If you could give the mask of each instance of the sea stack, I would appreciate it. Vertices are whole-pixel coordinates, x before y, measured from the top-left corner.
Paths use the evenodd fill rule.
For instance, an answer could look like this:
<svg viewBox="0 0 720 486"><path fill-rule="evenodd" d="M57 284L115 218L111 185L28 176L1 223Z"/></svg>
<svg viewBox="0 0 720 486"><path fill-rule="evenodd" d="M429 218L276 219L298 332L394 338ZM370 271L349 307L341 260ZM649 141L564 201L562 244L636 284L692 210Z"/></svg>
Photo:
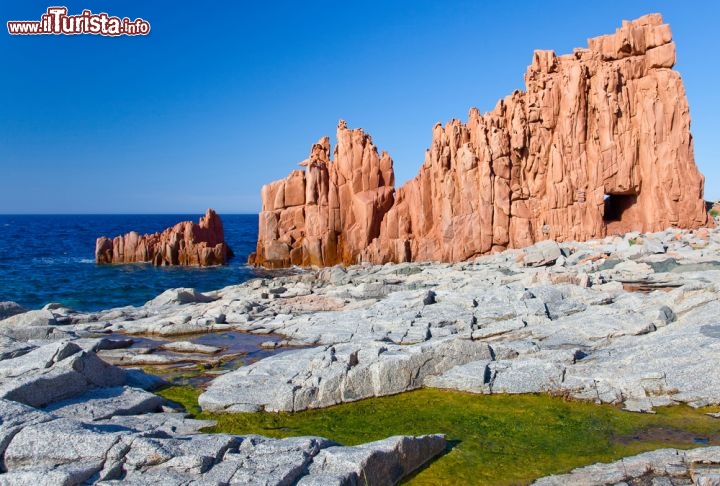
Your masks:
<svg viewBox="0 0 720 486"><path fill-rule="evenodd" d="M514 91L484 115L473 107L466 123L456 120L433 126L432 142L417 176L395 191L392 159L385 152L380 156L369 135L340 121L332 160L327 136L311 147L310 156L285 179L263 186L257 252L249 257L252 264L275 267L416 261L460 261L483 254L531 245L541 240L582 241L630 231L651 232L670 228L697 228L709 223L703 196L704 179L695 166L688 104L680 74L674 70L675 48L670 29L659 14L650 14L633 21L624 21L616 33L589 39L588 46L560 56L549 50L536 50L525 75L526 91Z"/></svg>
<svg viewBox="0 0 720 486"><path fill-rule="evenodd" d="M203 266L224 265L234 254L225 241L222 221L213 209L208 209L198 223L187 221L181 222L159 233L140 235L135 231L110 239L104 236L97 239L95 257L97 263L116 264L147 262L157 266L175 265L188 266Z"/></svg>

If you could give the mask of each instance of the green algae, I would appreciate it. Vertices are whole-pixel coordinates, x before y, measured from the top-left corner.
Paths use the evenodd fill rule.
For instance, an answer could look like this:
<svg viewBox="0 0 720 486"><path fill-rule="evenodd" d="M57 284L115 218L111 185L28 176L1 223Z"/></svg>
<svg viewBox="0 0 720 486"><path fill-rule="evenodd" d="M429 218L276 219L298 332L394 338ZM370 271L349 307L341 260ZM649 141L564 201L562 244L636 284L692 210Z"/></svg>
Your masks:
<svg viewBox="0 0 720 486"><path fill-rule="evenodd" d="M369 399L328 408L294 413L216 414L202 412L197 405L199 390L186 386L174 386L158 393L182 405L197 418L216 420L217 425L205 431L239 434L253 433L276 438L304 435L322 436L350 446L395 435L446 434L449 444L447 453L407 480L412 485L465 484L526 484L541 476L566 472L573 468L601 461L606 462L645 451L666 447L687 448L720 443L720 420L704 414L718 409L695 410L685 406L659 408L656 414L641 414L622 411L616 407L573 401L547 395L481 395L433 389L424 389L393 396Z"/></svg>

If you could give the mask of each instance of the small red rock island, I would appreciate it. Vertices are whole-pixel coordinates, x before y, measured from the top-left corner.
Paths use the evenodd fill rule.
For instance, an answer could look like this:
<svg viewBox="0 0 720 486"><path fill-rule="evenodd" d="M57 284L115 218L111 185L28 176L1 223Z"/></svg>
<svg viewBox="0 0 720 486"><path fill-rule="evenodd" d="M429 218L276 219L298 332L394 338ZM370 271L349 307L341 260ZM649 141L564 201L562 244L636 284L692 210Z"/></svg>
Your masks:
<svg viewBox="0 0 720 486"><path fill-rule="evenodd" d="M146 262L158 266L172 265L195 266L223 265L233 256L233 252L225 242L222 221L213 209L208 209L198 223L187 221L181 222L159 233L140 235L136 232L132 231L122 236L118 236L111 240L103 236L96 240L96 263L116 264Z"/></svg>

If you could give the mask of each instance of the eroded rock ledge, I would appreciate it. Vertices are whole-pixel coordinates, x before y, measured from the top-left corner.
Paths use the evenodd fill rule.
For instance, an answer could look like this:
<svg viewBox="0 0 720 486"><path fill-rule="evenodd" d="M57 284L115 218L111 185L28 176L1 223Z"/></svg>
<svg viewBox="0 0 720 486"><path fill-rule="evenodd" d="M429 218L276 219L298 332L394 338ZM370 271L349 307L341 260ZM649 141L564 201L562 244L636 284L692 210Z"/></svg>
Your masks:
<svg viewBox="0 0 720 486"><path fill-rule="evenodd" d="M120 264L125 263L148 262L158 266L172 265L201 266L224 265L234 254L224 239L224 231L222 221L213 209L208 209L205 215L196 223L189 221L182 222L159 233L140 235L135 231L110 239L104 236L97 239L95 255L97 263Z"/></svg>
<svg viewBox="0 0 720 486"><path fill-rule="evenodd" d="M689 110L681 77L674 69L675 48L670 29L657 13L624 24L613 34L590 39L587 47L559 57L552 51L536 51L525 75L526 91L515 91L484 116L473 107L465 124L457 120L433 128L432 142L417 177L395 191L391 157L386 153L379 155L370 137L360 129L350 130L342 120L338 126L333 160L327 136L311 147L310 157L285 179L263 186L257 250L250 263L271 267L419 261L460 261L482 254L527 246L544 239L581 241L629 231L655 232L669 227L696 228L708 222L702 197L704 180L694 163Z"/></svg>

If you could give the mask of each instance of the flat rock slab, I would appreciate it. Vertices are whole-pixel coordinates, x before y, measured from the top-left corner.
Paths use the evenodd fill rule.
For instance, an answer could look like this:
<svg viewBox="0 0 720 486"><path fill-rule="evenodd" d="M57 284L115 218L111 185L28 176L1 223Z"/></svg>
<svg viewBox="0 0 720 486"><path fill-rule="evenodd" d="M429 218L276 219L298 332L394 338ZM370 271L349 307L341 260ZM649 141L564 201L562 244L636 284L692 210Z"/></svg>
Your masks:
<svg viewBox="0 0 720 486"><path fill-rule="evenodd" d="M91 390L83 395L67 400L58 401L43 409L55 415L90 421L106 419L120 415L134 415L159 411L164 399L156 395L136 388L124 387L99 388Z"/></svg>
<svg viewBox="0 0 720 486"><path fill-rule="evenodd" d="M683 478L692 479L694 484L701 484L714 485L719 483L712 482L713 476L717 472L717 467L708 467L707 464L720 464L720 447L708 447L688 450L661 449L629 457L610 463L600 463L576 469L567 474L550 476L539 479L532 484L539 486L593 485L606 484L621 484L634 479L644 478L653 480L658 479L662 485L662 478Z"/></svg>
<svg viewBox="0 0 720 486"><path fill-rule="evenodd" d="M207 355L213 353L193 354L186 352L167 354L169 353L156 354L147 348L131 348L129 349L119 349L103 351L98 352L98 355L105 361L114 365L121 366L166 366L185 363L198 363L207 364L211 366L217 365L219 361L217 357L212 358Z"/></svg>
<svg viewBox="0 0 720 486"><path fill-rule="evenodd" d="M199 398L199 403L204 410L236 412L273 411L297 411L313 408L319 408L375 396L383 396L419 388L427 376L440 374L457 364L491 358L491 350L487 344L476 341L448 338L421 344L404 346L374 341L342 344L285 352L265 359L216 378Z"/></svg>
<svg viewBox="0 0 720 486"><path fill-rule="evenodd" d="M165 343L158 347L163 350L180 353L215 354L221 352L222 348L189 342L190 341L175 341L171 342Z"/></svg>
<svg viewBox="0 0 720 486"><path fill-rule="evenodd" d="M201 429L214 426L217 422L210 420L197 420L190 418L188 414L177 412L172 413L166 412L161 413L145 413L140 417L129 415L116 415L109 419L96 421L96 423L108 425L117 426L142 432L150 432L164 434L169 436L174 435L184 436L187 435L194 435L200 433Z"/></svg>

